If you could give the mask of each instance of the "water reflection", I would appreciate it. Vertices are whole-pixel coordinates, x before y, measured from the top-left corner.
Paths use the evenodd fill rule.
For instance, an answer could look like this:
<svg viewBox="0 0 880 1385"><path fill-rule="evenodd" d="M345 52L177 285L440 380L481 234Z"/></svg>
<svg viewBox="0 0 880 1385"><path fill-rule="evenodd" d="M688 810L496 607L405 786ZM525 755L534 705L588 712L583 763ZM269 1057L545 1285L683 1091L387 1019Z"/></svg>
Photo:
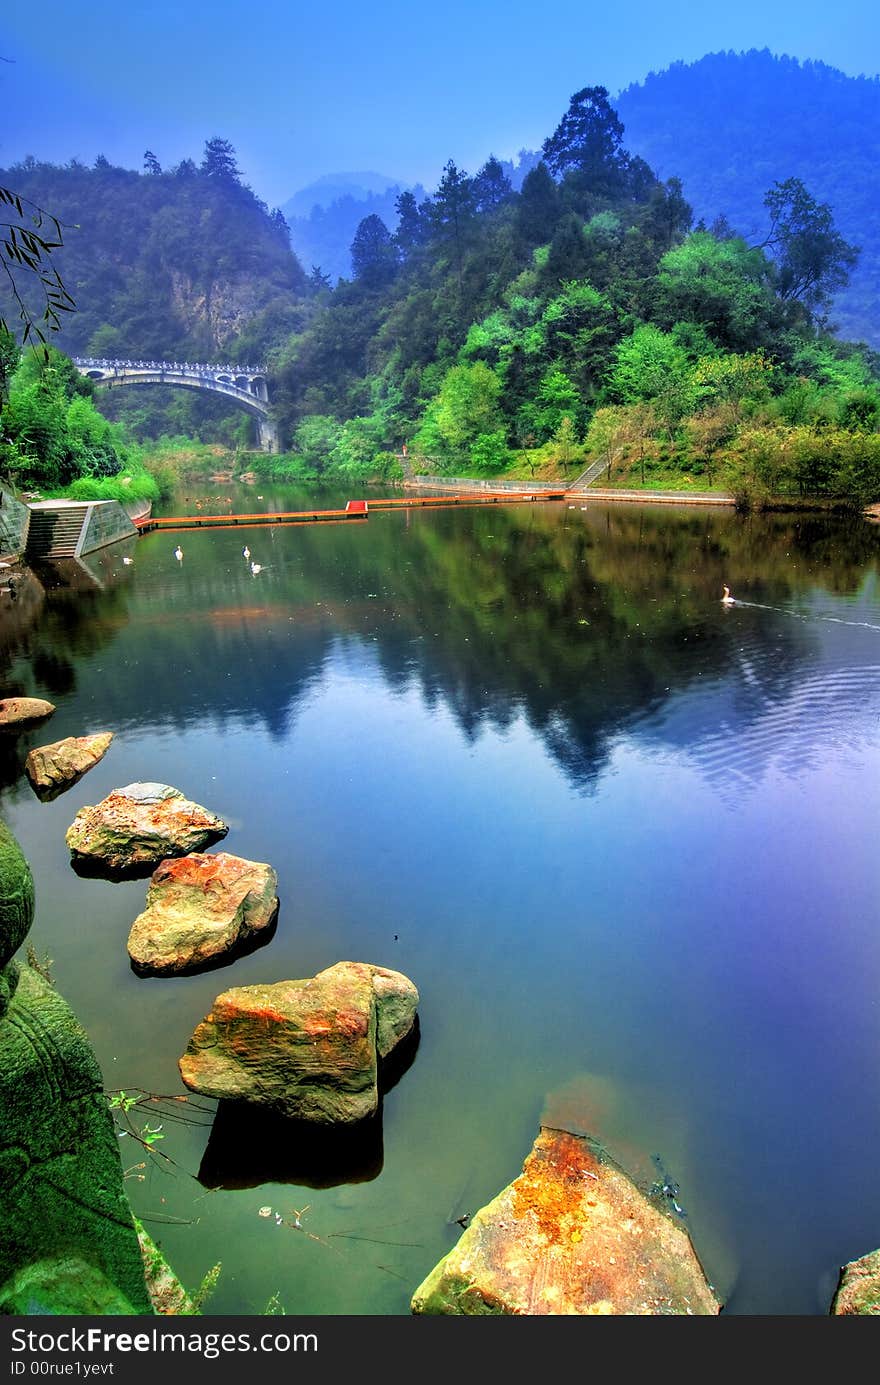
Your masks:
<svg viewBox="0 0 880 1385"><path fill-rule="evenodd" d="M141 541L136 572L116 566L130 580L118 587L109 560L102 579L110 590L89 595L66 584L45 592L46 616L4 647L4 662L17 690L71 691L77 657L114 641L113 688L96 686L106 672L89 663L79 673L87 699L104 702L117 725L182 726L211 718L220 728L234 718L284 737L337 654L374 663L392 694L417 686L428 705L445 705L472 741L486 725L503 731L522 714L579 788L589 788L606 763L613 739L630 727L646 740L680 742L680 725L664 714L688 691L688 738L706 738L705 765L730 729L766 724L768 709L777 709L765 744L818 690L804 691L803 667L815 659L819 639L809 620L767 608L808 600L815 587L854 594L876 566L876 533L866 525L786 517L742 519L724 512L653 513L620 507L575 512L518 508L408 515L376 515L355 534L349 528L258 531L249 543L265 562L256 578L241 558L239 533L187 535L187 562L174 562L172 537L157 533ZM873 674L868 667L850 670L827 698L869 690ZM724 612L718 598L725 580L741 601ZM760 738L753 738L740 767L760 762ZM765 606L743 604L757 593Z"/></svg>
<svg viewBox="0 0 880 1385"><path fill-rule="evenodd" d="M249 531L257 576L243 559L244 530L186 534L184 563L174 559L175 535L155 533L138 541L131 567L107 552L99 586L36 585L27 621L14 614L0 641L5 691L51 697L58 711L39 731L0 739L3 810L34 867L39 908L34 940L93 1039L111 1085L174 1094L186 1039L221 987L213 974L146 982L131 973L124 938L143 905L143 886L74 878L63 838L75 810L136 778L168 781L230 822L229 849L277 868L285 916L270 947L235 961L235 984L267 984L357 957L403 970L419 986L424 1030L417 1067L399 1090L386 1090L379 1134L336 1159L284 1134L254 1138L251 1118L220 1111L214 1133L192 1129L173 1156L204 1183L131 1184L138 1210L180 1218L162 1229L174 1264L195 1284L217 1258L230 1262L214 1311L260 1311L282 1282L292 1285L289 1311L408 1313L408 1296L460 1231L455 1218L484 1204L517 1174L535 1136L545 1094L566 1089L565 1108L650 1189L659 1152L714 1284L737 1285L731 1312L814 1312L821 1275L873 1245L880 1203L872 1154L880 1137L876 822L880 641L876 529L811 517L525 506L375 515L362 525ZM97 729L117 732L111 752L63 801L37 803L20 773L28 746ZM287 1181L309 1186L316 1235L366 1228L386 1240L379 1269L356 1239L323 1263L303 1236L277 1237L267 1258L258 1210ZM846 1168L833 1197L815 1202L816 1169ZM721 607L725 582L739 601Z"/></svg>
<svg viewBox="0 0 880 1385"><path fill-rule="evenodd" d="M301 1121L287 1120L252 1106L221 1101L198 1172L198 1180L207 1188L244 1189L274 1183L324 1189L344 1184L355 1184L374 1180L381 1174L383 1165L382 1110L351 1128L330 1129Z"/></svg>
<svg viewBox="0 0 880 1385"><path fill-rule="evenodd" d="M351 1126L326 1127L313 1122L286 1119L254 1105L220 1101L198 1174L199 1181L208 1188L247 1188L272 1183L290 1184L318 1189L372 1181L381 1174L384 1160L383 1143L383 1099L415 1062L420 1036L418 1016L411 1031L379 1065L378 1082L380 1100L377 1113Z"/></svg>

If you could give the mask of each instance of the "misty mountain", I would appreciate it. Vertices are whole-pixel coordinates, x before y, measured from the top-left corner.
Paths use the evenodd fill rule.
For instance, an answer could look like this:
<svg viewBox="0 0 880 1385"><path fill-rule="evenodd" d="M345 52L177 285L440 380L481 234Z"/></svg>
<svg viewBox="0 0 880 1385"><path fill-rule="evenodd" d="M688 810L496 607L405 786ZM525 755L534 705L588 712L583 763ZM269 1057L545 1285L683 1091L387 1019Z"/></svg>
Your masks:
<svg viewBox="0 0 880 1385"><path fill-rule="evenodd" d="M357 201L364 201L376 194L380 195L404 186L403 181L374 171L334 173L324 175L296 192L287 202L282 205L281 210L288 222L294 217L308 217L315 206L326 208L336 201L349 197Z"/></svg>
<svg viewBox="0 0 880 1385"><path fill-rule="evenodd" d="M428 195L420 183L410 184L373 172L327 174L295 193L281 208L290 228L291 244L296 255L306 269L317 266L335 283L341 278L350 278L352 271L350 249L360 221L371 215L378 215L392 233L397 227L396 199L402 191L412 191L420 204ZM539 153L520 149L516 161L500 160L502 167L515 190L519 191L524 178L540 159Z"/></svg>
<svg viewBox="0 0 880 1385"><path fill-rule="evenodd" d="M768 50L709 54L693 64L676 63L621 92L614 104L625 126L627 147L642 156L661 177L679 176L696 216L710 225L720 214L751 243L761 241L768 224L762 198L774 182L799 177L816 199L830 204L838 230L863 251L849 286L835 301L832 317L843 337L863 340L880 349L880 232L875 211L880 197L880 78L850 77L823 63L773 56Z"/></svg>
<svg viewBox="0 0 880 1385"><path fill-rule="evenodd" d="M294 195L282 208L290 230L290 243L297 258L307 270L316 265L335 282L351 276L351 245L361 220L370 215L378 215L392 232L396 227L398 218L394 203L406 185L392 183L383 191L370 191L361 185L358 196L353 188L339 193L338 189L346 186L340 181L347 176L355 177L360 175L329 175ZM325 197L332 188L338 191L329 201L313 201L309 213L297 214L291 210L296 205L302 206L305 197ZM419 184L411 189L419 200L425 197L425 189Z"/></svg>

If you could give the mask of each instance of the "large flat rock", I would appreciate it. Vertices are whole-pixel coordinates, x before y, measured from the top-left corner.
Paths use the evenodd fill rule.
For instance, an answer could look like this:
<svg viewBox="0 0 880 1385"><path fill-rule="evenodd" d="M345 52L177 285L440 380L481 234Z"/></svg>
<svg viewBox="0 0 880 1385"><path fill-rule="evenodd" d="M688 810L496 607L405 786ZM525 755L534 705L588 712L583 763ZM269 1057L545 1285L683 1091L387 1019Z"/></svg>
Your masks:
<svg viewBox="0 0 880 1385"><path fill-rule="evenodd" d="M217 997L209 1015L195 1030L179 1066L186 1087L212 1097L260 1104L288 1118L324 1123L351 1124L373 1115L378 1107L378 1058L387 1056L413 1028L418 1000L417 988L402 974L369 964L343 961L309 979L230 989Z"/></svg>
<svg viewBox="0 0 880 1385"><path fill-rule="evenodd" d="M43 699L24 697L11 697L0 700L0 729L7 727L22 727L47 719L55 710L55 705Z"/></svg>
<svg viewBox="0 0 880 1385"><path fill-rule="evenodd" d="M114 791L97 805L83 807L68 830L66 840L74 860L117 872L157 864L163 859L182 856L213 844L228 833L228 825L204 807L189 800L177 788L157 783L134 783Z"/></svg>
<svg viewBox="0 0 880 1385"><path fill-rule="evenodd" d="M133 924L128 941L128 951L136 970L145 974L168 975L181 974L212 965L229 954L244 949L273 926L278 911L277 876L271 866L222 852L214 854L193 853L182 858L165 860L155 870L147 892L146 907Z"/></svg>
<svg viewBox="0 0 880 1385"><path fill-rule="evenodd" d="M34 748L28 753L25 763L25 772L36 794L44 800L53 798L72 786L90 769L102 759L113 738L113 732L100 732L77 737L71 737L43 746Z"/></svg>
<svg viewBox="0 0 880 1385"><path fill-rule="evenodd" d="M413 1295L411 1309L416 1314L513 1315L713 1315L720 1309L685 1230L640 1191L623 1171L598 1156L587 1138L543 1127L519 1177L476 1215L451 1252L433 1270Z"/></svg>

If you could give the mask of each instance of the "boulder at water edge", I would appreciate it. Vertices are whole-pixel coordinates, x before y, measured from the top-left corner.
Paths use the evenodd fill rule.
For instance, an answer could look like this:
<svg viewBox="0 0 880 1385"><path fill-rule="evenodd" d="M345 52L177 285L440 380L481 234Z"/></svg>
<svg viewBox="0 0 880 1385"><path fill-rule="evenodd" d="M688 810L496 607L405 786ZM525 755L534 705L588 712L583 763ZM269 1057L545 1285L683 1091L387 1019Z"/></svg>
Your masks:
<svg viewBox="0 0 880 1385"><path fill-rule="evenodd" d="M839 1283L831 1308L832 1315L880 1315L880 1250L876 1250L843 1266Z"/></svg>
<svg viewBox="0 0 880 1385"><path fill-rule="evenodd" d="M72 786L104 756L113 738L113 732L103 732L77 737L70 737L54 743L32 749L27 756L25 763L25 771L35 793L44 801L53 798Z"/></svg>
<svg viewBox="0 0 880 1385"><path fill-rule="evenodd" d="M75 862L100 866L111 871L122 871L147 865L155 865L165 858L183 856L212 844L227 834L229 826L218 817L185 797L178 789L159 783L134 783L114 791L97 805L82 808L66 834L66 840Z"/></svg>
<svg viewBox="0 0 880 1385"><path fill-rule="evenodd" d="M12 697L0 700L0 729L5 727L22 728L45 719L55 712L55 705L42 699L26 697Z"/></svg>
<svg viewBox="0 0 880 1385"><path fill-rule="evenodd" d="M103 1091L102 1075L82 1029L59 994L30 966L20 967L11 955L26 937L34 911L34 887L30 868L11 832L0 822L0 1174L0 1314L49 1314L142 1313L151 1311L136 1234L124 1190L118 1140Z"/></svg>
<svg viewBox="0 0 880 1385"><path fill-rule="evenodd" d="M520 1176L475 1216L457 1244L417 1289L411 1304L413 1313L477 1315L717 1315L720 1306L711 1290L686 1232L645 1196L619 1168L598 1158L586 1138L563 1131L542 1128Z"/></svg>
<svg viewBox="0 0 880 1385"><path fill-rule="evenodd" d="M83 1030L61 996L30 966L21 966L19 983L0 1028L0 1223L0 1314L152 1313L140 1250L124 1187L118 1139L103 1091L102 1075Z"/></svg>
<svg viewBox="0 0 880 1385"><path fill-rule="evenodd" d="M4 823L0 822L0 1022L5 1014L18 982L19 971L18 964L11 959L24 940L32 924L35 904L34 883L29 865L16 840Z"/></svg>
<svg viewBox="0 0 880 1385"><path fill-rule="evenodd" d="M369 964L344 961L309 979L235 988L218 996L209 1015L196 1029L179 1066L186 1087L216 1098L258 1103L286 1117L320 1123L355 1123L373 1114L378 1108L378 1065L414 1027L419 996L414 984L402 974Z"/></svg>
<svg viewBox="0 0 880 1385"><path fill-rule="evenodd" d="M224 852L212 855L195 853L182 858L163 861L152 876L146 899L146 909L134 922L128 940L128 951L135 969L144 974L171 975L193 971L215 963L229 953L245 948L273 925L278 912L277 875L268 864L249 861Z"/></svg>

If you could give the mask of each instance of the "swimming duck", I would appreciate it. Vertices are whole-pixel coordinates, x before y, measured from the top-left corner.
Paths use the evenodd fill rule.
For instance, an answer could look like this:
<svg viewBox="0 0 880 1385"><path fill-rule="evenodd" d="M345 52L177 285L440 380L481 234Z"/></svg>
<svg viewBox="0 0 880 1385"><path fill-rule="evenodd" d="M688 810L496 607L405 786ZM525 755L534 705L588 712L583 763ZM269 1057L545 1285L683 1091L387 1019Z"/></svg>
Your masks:
<svg viewBox="0 0 880 1385"><path fill-rule="evenodd" d="M728 586L724 585L723 588L723 595L721 599L722 604L735 604L735 599L730 594L730 590Z"/></svg>

